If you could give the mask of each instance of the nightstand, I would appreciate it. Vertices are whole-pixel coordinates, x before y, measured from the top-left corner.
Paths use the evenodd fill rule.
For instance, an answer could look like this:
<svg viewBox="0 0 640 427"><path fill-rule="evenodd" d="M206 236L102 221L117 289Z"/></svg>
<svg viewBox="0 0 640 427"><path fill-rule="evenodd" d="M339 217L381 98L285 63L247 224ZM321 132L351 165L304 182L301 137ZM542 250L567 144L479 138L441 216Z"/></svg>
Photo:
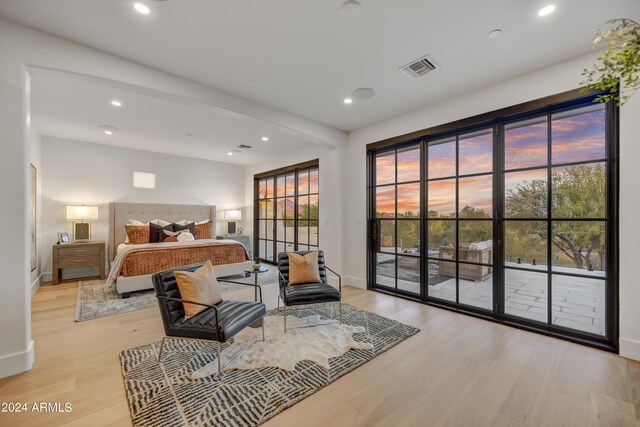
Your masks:
<svg viewBox="0 0 640 427"><path fill-rule="evenodd" d="M100 272L99 279L105 279L105 242L93 241L85 243L61 244L53 245L52 250L52 281L53 285L57 285L60 280L61 269L71 268L98 267Z"/></svg>
<svg viewBox="0 0 640 427"><path fill-rule="evenodd" d="M248 235L226 235L224 236L216 236L216 239L224 239L237 241L244 245L247 250L251 259L252 255L252 248L250 244L250 239Z"/></svg>

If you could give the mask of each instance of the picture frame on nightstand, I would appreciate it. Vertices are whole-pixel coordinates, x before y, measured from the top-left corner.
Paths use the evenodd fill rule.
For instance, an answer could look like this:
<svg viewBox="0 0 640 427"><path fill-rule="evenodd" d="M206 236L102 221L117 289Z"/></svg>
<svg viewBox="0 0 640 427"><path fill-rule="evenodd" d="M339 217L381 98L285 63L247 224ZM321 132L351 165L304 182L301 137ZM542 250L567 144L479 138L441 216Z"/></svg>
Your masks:
<svg viewBox="0 0 640 427"><path fill-rule="evenodd" d="M68 233L64 232L59 232L57 233L58 237L58 243L61 244L69 244L70 242L70 238Z"/></svg>

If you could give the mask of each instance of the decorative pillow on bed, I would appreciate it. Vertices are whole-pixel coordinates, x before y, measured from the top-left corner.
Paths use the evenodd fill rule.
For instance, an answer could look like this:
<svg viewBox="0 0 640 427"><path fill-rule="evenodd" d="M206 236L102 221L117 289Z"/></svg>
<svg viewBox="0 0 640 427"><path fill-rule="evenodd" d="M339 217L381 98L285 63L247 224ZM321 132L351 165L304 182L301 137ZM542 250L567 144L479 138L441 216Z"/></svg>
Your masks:
<svg viewBox="0 0 640 427"><path fill-rule="evenodd" d="M194 235L196 240L205 239L212 239L213 233L213 227L212 229L213 224L211 220L206 221L201 223L195 223L195 233Z"/></svg>
<svg viewBox="0 0 640 427"><path fill-rule="evenodd" d="M150 227L145 225L141 226L133 225L125 225L126 232L129 245L130 244L144 244L149 243L150 233Z"/></svg>
<svg viewBox="0 0 640 427"><path fill-rule="evenodd" d="M203 266L193 272L179 271L173 272L180 292L181 299L187 301L196 302L209 305L215 305L222 301L222 295L217 280L213 271L213 267L211 261L207 260ZM208 307L200 305L184 302L183 305L185 313L185 319L192 317L207 309Z"/></svg>
<svg viewBox="0 0 640 427"><path fill-rule="evenodd" d="M294 285L308 283L317 283L321 282L319 271L318 256L317 250L303 255L292 253L288 253L289 265L289 285Z"/></svg>
<svg viewBox="0 0 640 427"><path fill-rule="evenodd" d="M173 224L169 224L165 226L161 226L150 222L149 227L150 232L149 237L149 243L159 243L163 241L165 237L164 230L173 231Z"/></svg>
<svg viewBox="0 0 640 427"><path fill-rule="evenodd" d="M196 224L192 222L185 224L173 223L173 231L188 230L191 234L195 235L196 233Z"/></svg>
<svg viewBox="0 0 640 427"><path fill-rule="evenodd" d="M184 231L186 232L180 232L176 237L178 242L187 241L194 241L195 239L194 235L192 233L188 232Z"/></svg>
<svg viewBox="0 0 640 427"><path fill-rule="evenodd" d="M163 228L161 238L162 242L173 242L190 240L194 240L193 236L189 230L190 229L184 229L176 231L170 231ZM179 236L184 234L189 236L186 236L180 241Z"/></svg>

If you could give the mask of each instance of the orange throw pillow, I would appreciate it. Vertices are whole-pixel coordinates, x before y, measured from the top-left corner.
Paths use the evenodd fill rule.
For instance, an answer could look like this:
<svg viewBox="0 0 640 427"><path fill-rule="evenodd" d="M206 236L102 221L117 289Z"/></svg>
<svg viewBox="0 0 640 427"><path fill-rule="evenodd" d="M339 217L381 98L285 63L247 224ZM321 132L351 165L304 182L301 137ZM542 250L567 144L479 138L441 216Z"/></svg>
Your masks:
<svg viewBox="0 0 640 427"><path fill-rule="evenodd" d="M212 263L208 260L205 264L194 272L182 271L176 271L174 273L182 300L189 301L210 305L214 305L222 301L222 297L219 285L213 271ZM208 307L196 304L185 303L183 303L185 314L185 319L192 317L207 309Z"/></svg>
<svg viewBox="0 0 640 427"><path fill-rule="evenodd" d="M317 283L321 282L319 271L318 256L318 252L314 251L303 255L292 253L288 253L289 265L289 285L294 285L308 283Z"/></svg>
<svg viewBox="0 0 640 427"><path fill-rule="evenodd" d="M213 224L211 220L201 224L196 223L195 228L195 240L208 239L212 239L213 234L213 230L212 228Z"/></svg>
<svg viewBox="0 0 640 427"><path fill-rule="evenodd" d="M150 230L149 225L138 226L136 225L125 225L125 228L128 239L128 243L133 244L144 244L149 243Z"/></svg>

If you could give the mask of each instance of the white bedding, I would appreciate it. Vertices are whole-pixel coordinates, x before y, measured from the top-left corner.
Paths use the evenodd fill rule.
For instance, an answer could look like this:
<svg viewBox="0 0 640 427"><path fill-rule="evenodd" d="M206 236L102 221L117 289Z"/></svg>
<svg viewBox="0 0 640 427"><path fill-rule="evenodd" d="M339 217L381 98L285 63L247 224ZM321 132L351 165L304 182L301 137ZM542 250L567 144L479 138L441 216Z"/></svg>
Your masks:
<svg viewBox="0 0 640 427"><path fill-rule="evenodd" d="M117 253L113 261L111 262L109 275L107 279L107 285L111 286L115 284L117 278L120 274L125 257L128 253L136 251L159 247L164 248L170 247L195 246L218 245L227 245L231 244L238 245L242 245L241 243L233 240L217 239L201 239L199 240L176 242L150 243L146 244L120 244L117 248Z"/></svg>

